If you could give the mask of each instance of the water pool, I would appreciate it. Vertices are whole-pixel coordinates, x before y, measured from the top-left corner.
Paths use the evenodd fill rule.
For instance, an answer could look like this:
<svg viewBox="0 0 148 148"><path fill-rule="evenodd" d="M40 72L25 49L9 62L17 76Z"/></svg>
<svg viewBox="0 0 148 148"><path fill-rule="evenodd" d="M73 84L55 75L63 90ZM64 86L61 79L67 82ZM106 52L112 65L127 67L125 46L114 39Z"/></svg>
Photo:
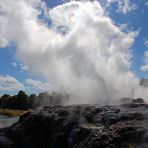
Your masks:
<svg viewBox="0 0 148 148"><path fill-rule="evenodd" d="M19 120L19 116L15 116L11 117L7 116L0 116L0 128L8 127L15 123Z"/></svg>

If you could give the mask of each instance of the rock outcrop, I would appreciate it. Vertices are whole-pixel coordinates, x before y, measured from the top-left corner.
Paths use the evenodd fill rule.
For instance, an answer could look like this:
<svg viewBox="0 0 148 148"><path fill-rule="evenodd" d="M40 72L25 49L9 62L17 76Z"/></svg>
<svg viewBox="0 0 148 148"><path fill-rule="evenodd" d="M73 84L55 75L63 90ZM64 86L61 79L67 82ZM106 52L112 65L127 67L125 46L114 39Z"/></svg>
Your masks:
<svg viewBox="0 0 148 148"><path fill-rule="evenodd" d="M0 131L0 148L148 148L148 105L143 103L133 103L129 104L125 104L114 106L85 105L75 105L65 106L61 105L55 106L47 106L40 110L30 113L21 116L19 122L8 128L2 129Z"/></svg>

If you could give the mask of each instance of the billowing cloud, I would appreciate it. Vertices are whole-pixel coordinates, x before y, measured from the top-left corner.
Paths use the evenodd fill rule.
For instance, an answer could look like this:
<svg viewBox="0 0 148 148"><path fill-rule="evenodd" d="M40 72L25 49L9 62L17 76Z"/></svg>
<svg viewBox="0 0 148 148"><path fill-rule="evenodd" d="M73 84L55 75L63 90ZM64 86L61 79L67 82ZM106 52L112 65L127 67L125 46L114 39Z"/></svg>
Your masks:
<svg viewBox="0 0 148 148"><path fill-rule="evenodd" d="M6 76L0 76L0 91L9 91L24 90L25 89L24 85L14 78L14 77L8 75Z"/></svg>
<svg viewBox="0 0 148 148"><path fill-rule="evenodd" d="M53 86L49 83L46 83L44 82L31 79L26 79L26 83L29 84L32 88L42 91L52 91L53 90Z"/></svg>
<svg viewBox="0 0 148 148"><path fill-rule="evenodd" d="M71 101L78 103L99 103L108 102L121 97L144 97L148 96L147 89L139 85L139 80L130 70L131 60L132 54L129 49L131 48L138 33L133 31L126 33L120 29L106 13L98 1L93 2L87 1L73 1L60 5L49 10L44 17L46 17L50 25L39 19L40 12L45 10L46 4L42 5L40 0L30 0L32 1L24 0L10 0L12 1L5 0L0 0L0 6L1 10L0 17L0 24L1 28L0 32L1 36L7 40L16 42L17 46L17 57L28 66L28 70L33 73L43 75L55 88L66 90L71 96ZM34 82L29 80L28 82Z"/></svg>

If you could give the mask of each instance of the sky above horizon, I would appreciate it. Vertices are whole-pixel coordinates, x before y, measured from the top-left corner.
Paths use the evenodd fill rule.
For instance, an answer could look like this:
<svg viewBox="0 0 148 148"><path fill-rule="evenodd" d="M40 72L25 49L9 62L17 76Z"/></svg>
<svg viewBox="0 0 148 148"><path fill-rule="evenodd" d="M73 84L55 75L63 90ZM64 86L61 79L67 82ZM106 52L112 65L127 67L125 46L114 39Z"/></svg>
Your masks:
<svg viewBox="0 0 148 148"><path fill-rule="evenodd" d="M21 0L21 3L14 0L8 2L5 0L1 0L0 3L0 94L4 94L7 93L12 94L16 94L20 89L25 90L28 94L33 93L37 93L43 91L47 91L56 90L52 84L52 80L57 79L57 77L62 84L63 82L59 76L56 77L55 71L59 73L64 71L57 71L53 68L51 63L49 65L49 69L53 69L54 73L51 73L47 70L48 66L43 62L45 58L49 59L44 61L53 63L53 61L49 61L50 56L47 58L46 56L50 51L45 52L44 58L39 56L45 51L47 46L51 49L54 45L50 47L46 42L53 39L57 34L52 33L56 27L56 31L66 37L69 28L69 31L74 25L69 23L66 19L64 23L64 20L67 16L66 12L67 13L72 13L69 11L76 11L74 10L67 10L71 2L62 0L44 0L46 1L37 0L37 2L34 0L29 1L27 0ZM128 42L130 45L122 48L128 48L126 55L130 54L130 59L127 60L128 70L138 79L148 78L148 18L148 0L108 0L104 1L102 0L97 1L101 6L100 11L98 16L102 19L100 16L106 17L110 19L109 21L113 22L114 25L122 32L126 34L131 34L126 40L133 40ZM40 46L42 47L42 43L38 45L30 44L33 48L27 49L30 42L34 42L30 38L30 36L40 36L40 34L32 35L26 35L25 32L26 27L21 30L17 28L21 27L22 23L26 24L25 19L29 16L33 21L35 16L37 20L36 23L45 25L46 23L46 28L40 29L41 32L47 30L47 28L52 28L49 36L48 33L41 34L45 47L38 55L33 51ZM104 31L100 36L95 37L101 38L104 34L108 37L107 32ZM105 47L105 43L101 42L102 46L96 45L98 48ZM93 7L88 3L88 9L94 11ZM39 58L39 62L34 63L31 59L36 59ZM61 6L69 2L66 9ZM63 47L66 44L63 44L59 41L59 46ZM60 16L59 12L62 12L65 17ZM107 81L111 80L107 77L108 78L102 78ZM99 8L98 4L93 4L96 5L95 9ZM36 25L32 29L34 34ZM50 41L50 45L54 44L54 41ZM34 41L40 42L37 37ZM58 23L62 23L58 27L56 26ZM40 66L40 62L43 63L44 66ZM43 37L47 35L46 41ZM117 48L120 48L120 43L116 43L119 44ZM52 20L56 24L52 25ZM58 37L54 39L56 40L60 40ZM87 1L83 1L80 3L84 3ZM53 54L53 50L49 55ZM67 83L68 79L64 79ZM14 8L17 9L14 13ZM16 31L11 31L11 28ZM46 72L42 73L43 69ZM34 16L30 16L31 13ZM50 20L48 16L48 15L50 15ZM74 21L77 21L77 17ZM102 27L99 23L98 26L99 29L99 25ZM86 30L90 30L87 27ZM16 42L22 42L20 44ZM105 53L107 57L109 55ZM56 58L59 58L56 54ZM23 10L26 11L24 14ZM66 69L63 65L64 70ZM59 6L61 8L56 8ZM94 1L89 2L93 3ZM19 6L21 7L19 10ZM81 23L83 24L83 20ZM112 39L116 37L112 37ZM24 10L23 8L24 3ZM65 86L68 87L69 85Z"/></svg>

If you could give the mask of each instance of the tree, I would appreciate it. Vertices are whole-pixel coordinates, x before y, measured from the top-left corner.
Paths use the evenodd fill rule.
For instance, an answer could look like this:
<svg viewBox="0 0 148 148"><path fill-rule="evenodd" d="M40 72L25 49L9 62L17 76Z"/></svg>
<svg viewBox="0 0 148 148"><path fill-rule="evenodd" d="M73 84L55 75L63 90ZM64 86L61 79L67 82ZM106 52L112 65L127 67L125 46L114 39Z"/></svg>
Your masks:
<svg viewBox="0 0 148 148"><path fill-rule="evenodd" d="M23 91L21 89L17 95L17 98L20 99L24 99L28 98L28 95Z"/></svg>

